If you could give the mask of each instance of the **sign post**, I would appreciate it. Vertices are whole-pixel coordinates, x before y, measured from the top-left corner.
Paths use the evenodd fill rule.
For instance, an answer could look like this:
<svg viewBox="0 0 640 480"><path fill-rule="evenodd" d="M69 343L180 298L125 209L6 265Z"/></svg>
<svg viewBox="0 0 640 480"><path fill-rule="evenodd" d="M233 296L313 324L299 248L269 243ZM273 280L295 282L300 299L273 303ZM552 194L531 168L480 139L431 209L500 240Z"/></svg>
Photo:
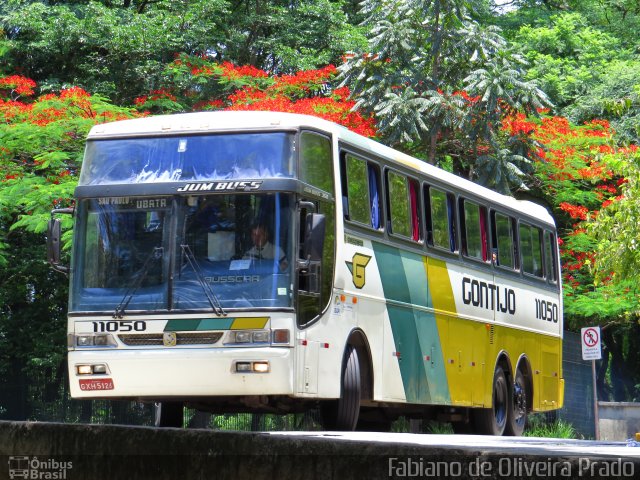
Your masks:
<svg viewBox="0 0 640 480"><path fill-rule="evenodd" d="M601 340L600 329L599 325L594 327L586 327L581 329L582 349L582 356L583 360L591 360L592 366L593 395L594 409L595 435L595 439L599 441L599 422L598 405L597 392L596 377L595 360L599 360L602 358L601 349Z"/></svg>

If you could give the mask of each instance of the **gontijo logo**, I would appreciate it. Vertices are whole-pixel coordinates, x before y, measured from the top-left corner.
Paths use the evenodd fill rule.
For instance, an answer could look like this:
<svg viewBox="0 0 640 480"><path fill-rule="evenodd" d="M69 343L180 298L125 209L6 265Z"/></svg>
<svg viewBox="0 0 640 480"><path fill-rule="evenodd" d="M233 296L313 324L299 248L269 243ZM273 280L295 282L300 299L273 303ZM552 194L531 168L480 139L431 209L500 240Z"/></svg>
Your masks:
<svg viewBox="0 0 640 480"><path fill-rule="evenodd" d="M355 287L359 289L363 288L366 282L365 272L366 267L370 261L372 257L359 253L353 255L351 262L345 262L347 266L352 274L352 280Z"/></svg>

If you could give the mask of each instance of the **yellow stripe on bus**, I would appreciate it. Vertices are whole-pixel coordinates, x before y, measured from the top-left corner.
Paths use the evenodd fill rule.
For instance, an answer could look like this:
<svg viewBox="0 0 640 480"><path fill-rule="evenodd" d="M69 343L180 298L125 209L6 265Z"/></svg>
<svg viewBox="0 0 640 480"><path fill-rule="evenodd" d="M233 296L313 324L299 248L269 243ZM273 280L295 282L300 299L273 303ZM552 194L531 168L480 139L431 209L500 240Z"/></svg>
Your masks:
<svg viewBox="0 0 640 480"><path fill-rule="evenodd" d="M244 318L236 318L233 322L230 328L232 330L257 329L264 329L270 317L246 317Z"/></svg>

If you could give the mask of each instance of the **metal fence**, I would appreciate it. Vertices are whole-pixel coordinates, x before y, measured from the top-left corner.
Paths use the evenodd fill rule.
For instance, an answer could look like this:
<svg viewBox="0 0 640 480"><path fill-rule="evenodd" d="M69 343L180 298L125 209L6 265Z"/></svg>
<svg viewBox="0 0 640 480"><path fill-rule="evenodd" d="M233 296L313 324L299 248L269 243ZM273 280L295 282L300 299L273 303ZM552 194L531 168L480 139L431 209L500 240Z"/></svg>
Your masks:
<svg viewBox="0 0 640 480"><path fill-rule="evenodd" d="M582 360L581 340L579 333L564 332L563 349L563 374L565 381L565 400L564 407L555 413L556 417L572 424L577 433L586 438L595 438L594 408L593 401L593 383L591 362Z"/></svg>

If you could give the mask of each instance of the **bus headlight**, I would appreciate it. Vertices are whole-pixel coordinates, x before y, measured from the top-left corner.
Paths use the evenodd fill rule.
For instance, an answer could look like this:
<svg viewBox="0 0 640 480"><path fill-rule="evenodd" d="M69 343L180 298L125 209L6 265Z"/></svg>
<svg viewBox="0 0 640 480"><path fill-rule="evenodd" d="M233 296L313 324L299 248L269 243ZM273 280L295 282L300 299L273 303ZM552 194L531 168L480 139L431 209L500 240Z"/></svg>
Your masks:
<svg viewBox="0 0 640 480"><path fill-rule="evenodd" d="M75 340L74 345L78 347L116 347L117 343L112 334L79 334L75 336Z"/></svg>
<svg viewBox="0 0 640 480"><path fill-rule="evenodd" d="M252 332L246 331L237 331L239 332L235 332L234 339L234 343L251 343L252 339Z"/></svg>
<svg viewBox="0 0 640 480"><path fill-rule="evenodd" d="M231 332L228 343L234 344L267 344L270 342L271 334L271 330L259 330L257 331L239 331Z"/></svg>
<svg viewBox="0 0 640 480"><path fill-rule="evenodd" d="M92 335L79 335L77 336L76 337L76 345L82 347L88 346L92 346L94 343L94 336Z"/></svg>
<svg viewBox="0 0 640 480"><path fill-rule="evenodd" d="M268 331L255 331L257 332L253 332L252 339L253 339L253 343L268 343L270 339L270 332Z"/></svg>

